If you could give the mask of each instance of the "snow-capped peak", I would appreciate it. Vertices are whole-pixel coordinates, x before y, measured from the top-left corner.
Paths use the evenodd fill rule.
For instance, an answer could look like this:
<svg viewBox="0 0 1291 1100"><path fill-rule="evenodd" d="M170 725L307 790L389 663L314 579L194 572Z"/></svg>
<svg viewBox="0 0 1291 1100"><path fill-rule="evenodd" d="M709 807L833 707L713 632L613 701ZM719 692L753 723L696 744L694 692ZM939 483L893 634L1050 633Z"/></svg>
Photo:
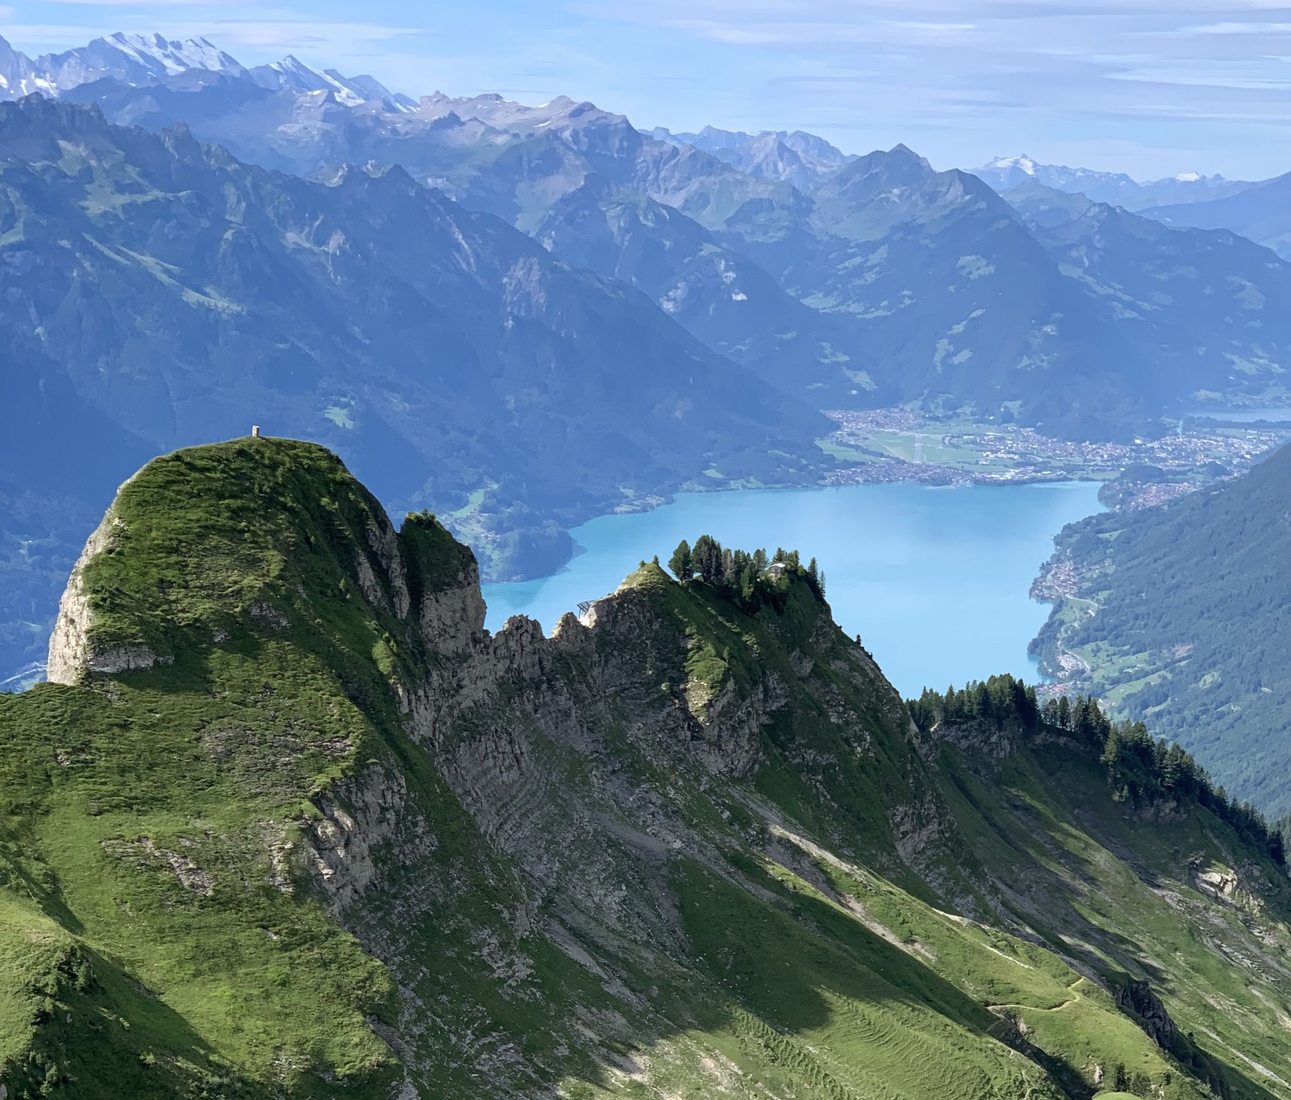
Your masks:
<svg viewBox="0 0 1291 1100"><path fill-rule="evenodd" d="M146 66L151 62L160 63L169 76L195 69L219 72L243 72L243 68L234 58L220 50L206 38L179 40L168 40L159 34L148 36L118 32L100 41L118 51L133 61Z"/></svg>
<svg viewBox="0 0 1291 1100"><path fill-rule="evenodd" d="M286 76L294 75L319 78L320 75L293 55L289 54L279 60L269 63L267 67Z"/></svg>
<svg viewBox="0 0 1291 1100"><path fill-rule="evenodd" d="M1202 180L1202 175L1195 171L1178 172L1174 177L1176 182L1185 183L1194 183Z"/></svg>
<svg viewBox="0 0 1291 1100"><path fill-rule="evenodd" d="M291 54L280 60L251 70L251 77L263 86L300 94L330 93L337 103L349 107L355 107L374 102L382 103L389 108L404 111L410 110L414 104L405 97L395 95L373 78L365 75L346 77L334 69L315 70Z"/></svg>
<svg viewBox="0 0 1291 1100"><path fill-rule="evenodd" d="M994 169L1004 170L1015 169L1029 176L1034 176L1037 172L1037 163L1029 156L1025 154L997 157L986 167Z"/></svg>
<svg viewBox="0 0 1291 1100"><path fill-rule="evenodd" d="M80 48L33 58L14 50L0 39L0 97L15 97L35 92L55 96L78 86L103 79L113 79L134 85L148 84L193 70L240 75L247 72L236 60L203 38L175 41L156 35L149 36L119 32L106 37L96 39Z"/></svg>
<svg viewBox="0 0 1291 1100"><path fill-rule="evenodd" d="M266 87L302 93L329 93L341 104L351 108L375 103L385 109L409 112L417 109L417 103L409 97L392 93L369 75L347 77L330 68L319 73L291 55L271 65L262 65L250 70L204 37L170 41L160 34L115 33L74 49L33 58L18 51L0 36L0 99L11 99L34 93L56 97L79 86L108 78L130 86L149 86L189 72L208 72L249 79Z"/></svg>

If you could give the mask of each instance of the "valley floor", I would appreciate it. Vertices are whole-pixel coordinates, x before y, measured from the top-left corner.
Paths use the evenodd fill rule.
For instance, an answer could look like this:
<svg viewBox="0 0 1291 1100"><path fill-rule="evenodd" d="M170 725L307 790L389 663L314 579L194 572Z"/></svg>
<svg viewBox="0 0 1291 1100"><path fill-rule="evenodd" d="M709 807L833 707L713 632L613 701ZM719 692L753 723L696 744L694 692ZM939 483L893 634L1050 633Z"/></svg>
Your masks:
<svg viewBox="0 0 1291 1100"><path fill-rule="evenodd" d="M1157 504L1225 476L1239 473L1291 438L1291 422L1223 420L1219 417L1187 417L1173 434L1125 443L1063 440L1017 425L963 418L929 418L904 407L869 410L838 410L828 413L839 427L819 445L845 464L827 477L832 484L851 484L910 480L931 483L999 483L1088 479L1108 481L1138 466L1149 466L1160 472L1152 481L1132 486L1123 503L1133 508Z"/></svg>

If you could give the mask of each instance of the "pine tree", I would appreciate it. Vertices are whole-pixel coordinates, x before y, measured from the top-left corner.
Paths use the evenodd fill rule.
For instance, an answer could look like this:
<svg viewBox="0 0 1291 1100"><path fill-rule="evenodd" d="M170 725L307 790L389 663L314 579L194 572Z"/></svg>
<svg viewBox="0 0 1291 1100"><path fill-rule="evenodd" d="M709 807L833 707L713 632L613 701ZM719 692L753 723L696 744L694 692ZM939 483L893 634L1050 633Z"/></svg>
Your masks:
<svg viewBox="0 0 1291 1100"><path fill-rule="evenodd" d="M1287 852L1284 834L1280 831L1273 831L1269 838L1268 847L1270 856L1277 866L1285 866L1287 862Z"/></svg>
<svg viewBox="0 0 1291 1100"><path fill-rule="evenodd" d="M721 573L722 551L720 544L709 535L705 534L699 537L694 545L693 552L694 565L702 580L711 584L717 581Z"/></svg>
<svg viewBox="0 0 1291 1100"><path fill-rule="evenodd" d="M1099 743L1099 735L1106 733L1106 720L1096 700L1091 696L1083 696L1076 704L1072 718L1072 731L1077 740L1095 746Z"/></svg>
<svg viewBox="0 0 1291 1100"><path fill-rule="evenodd" d="M691 548L687 540L682 539L674 551L669 562L669 568L678 579L684 583L692 579L694 574L694 561Z"/></svg>
<svg viewBox="0 0 1291 1100"><path fill-rule="evenodd" d="M1110 771L1114 774L1120 762L1121 750L1120 730L1114 725L1108 732L1100 759L1102 763L1108 766Z"/></svg>
<svg viewBox="0 0 1291 1100"><path fill-rule="evenodd" d="M974 716L989 719L993 716L993 707L988 687L985 683L977 682L972 686L971 712Z"/></svg>

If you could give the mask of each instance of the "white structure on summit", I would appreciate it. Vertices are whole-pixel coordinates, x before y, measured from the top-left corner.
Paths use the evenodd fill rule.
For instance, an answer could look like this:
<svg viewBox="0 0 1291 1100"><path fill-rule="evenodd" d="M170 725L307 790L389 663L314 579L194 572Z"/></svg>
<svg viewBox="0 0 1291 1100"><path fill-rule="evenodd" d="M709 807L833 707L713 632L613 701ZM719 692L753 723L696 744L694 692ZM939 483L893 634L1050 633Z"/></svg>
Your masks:
<svg viewBox="0 0 1291 1100"><path fill-rule="evenodd" d="M252 425L250 434L252 438L260 438L261 434L261 430L259 425Z"/></svg>

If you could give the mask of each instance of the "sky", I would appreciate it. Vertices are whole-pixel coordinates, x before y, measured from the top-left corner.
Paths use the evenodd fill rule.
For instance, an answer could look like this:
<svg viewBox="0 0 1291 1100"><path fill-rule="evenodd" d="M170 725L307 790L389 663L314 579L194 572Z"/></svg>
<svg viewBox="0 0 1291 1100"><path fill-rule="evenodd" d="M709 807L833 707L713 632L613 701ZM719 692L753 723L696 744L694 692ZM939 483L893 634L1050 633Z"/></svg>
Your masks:
<svg viewBox="0 0 1291 1100"><path fill-rule="evenodd" d="M206 36L247 65L293 54L312 66L368 73L407 94L495 92L536 104L564 93L626 114L640 127L809 130L852 153L906 143L940 167L975 167L997 156L1026 152L1037 159L1155 178L1191 170L1253 180L1291 171L1291 2L1270 0L628 0L472 1L341 0L134 0L0 0L0 34L26 53L66 49L113 30L160 32L169 37Z"/></svg>

